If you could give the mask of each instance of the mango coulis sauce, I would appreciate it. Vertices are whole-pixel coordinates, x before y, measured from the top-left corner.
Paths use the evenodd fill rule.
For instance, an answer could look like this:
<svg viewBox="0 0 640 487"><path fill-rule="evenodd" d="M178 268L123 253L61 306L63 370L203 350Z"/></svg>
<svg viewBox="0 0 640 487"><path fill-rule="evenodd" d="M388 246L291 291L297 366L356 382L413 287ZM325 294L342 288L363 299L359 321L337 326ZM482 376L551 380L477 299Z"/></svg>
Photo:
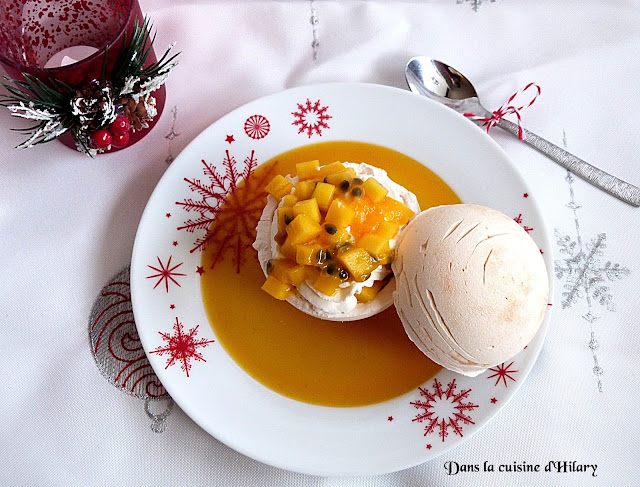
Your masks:
<svg viewBox="0 0 640 487"><path fill-rule="evenodd" d="M342 323L322 320L306 315L288 303L276 300L260 289L265 279L253 249L245 249L246 259L238 273L237 263L230 257L212 264L217 255L215 247L206 247L201 258L205 271L201 279L205 308L218 342L241 368L263 385L292 399L323 406L359 406L381 402L406 393L433 377L441 369L416 348L407 336L393 306L378 315L359 321ZM459 197L435 173L416 161L396 151L372 144L348 141L314 143L283 153L259 166L253 174L258 181L261 172L270 171L269 177L263 178L265 186L275 174L296 174L295 163L318 159L323 166L335 161L350 162L364 162L386 170L390 178L416 195L422 209L438 205L460 203Z"/></svg>

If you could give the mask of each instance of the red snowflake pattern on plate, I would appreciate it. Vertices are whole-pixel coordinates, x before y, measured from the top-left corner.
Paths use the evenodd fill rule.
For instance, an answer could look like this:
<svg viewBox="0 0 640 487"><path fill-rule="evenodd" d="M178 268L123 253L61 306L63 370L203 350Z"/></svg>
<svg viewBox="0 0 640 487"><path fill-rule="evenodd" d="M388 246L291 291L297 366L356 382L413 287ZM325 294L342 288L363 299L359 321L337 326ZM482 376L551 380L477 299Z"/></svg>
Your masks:
<svg viewBox="0 0 640 487"><path fill-rule="evenodd" d="M534 230L533 228L523 224L523 221L522 214L519 214L518 216L514 218L514 221L522 226L524 230L528 233L529 233Z"/></svg>
<svg viewBox="0 0 640 487"><path fill-rule="evenodd" d="M182 262L171 267L172 256L169 256L167 263L165 265L161 260L159 256L157 258L159 264L159 268L150 265L146 266L158 273L147 276L147 279L159 278L154 287L155 290L164 280L165 284L165 289L168 294L169 290L169 283L171 282L175 284L179 287L181 287L179 282L176 279L177 276L186 276L186 274L174 271L183 264Z"/></svg>
<svg viewBox="0 0 640 487"><path fill-rule="evenodd" d="M163 346L160 346L150 352L160 356L169 355L165 369L179 362L182 369L188 378L192 367L191 360L206 362L205 358L197 349L206 347L215 341L203 338L195 338L198 332L199 324L184 333L184 327L176 316L176 321L173 326L174 334L158 332L167 344Z"/></svg>
<svg viewBox="0 0 640 487"><path fill-rule="evenodd" d="M461 421L464 424L476 424L468 414L479 406L470 402L465 402L472 390L468 389L456 392L456 379L452 379L447 385L446 391L442 389L442 384L435 377L431 389L427 389L422 387L418 388L420 395L427 399L410 402L415 408L424 410L411 421L418 422L429 422L425 427L424 437L438 430L438 435L443 443L449 434L447 430L452 429L455 434L461 437L463 436Z"/></svg>
<svg viewBox="0 0 640 487"><path fill-rule="evenodd" d="M298 126L298 134L305 132L310 139L314 133L322 137L322 130L330 128L327 122L332 117L327 114L328 106L322 106L319 99L313 104L308 98L304 104L297 103L297 111L293 112L294 120L291 125Z"/></svg>
<svg viewBox="0 0 640 487"><path fill-rule="evenodd" d="M258 140L263 138L267 136L270 130L270 124L267 118L261 115L253 115L246 120L244 125L244 129L246 133L250 138Z"/></svg>
<svg viewBox="0 0 640 487"><path fill-rule="evenodd" d="M514 363L513 361L506 366L504 362L500 365L494 368L489 368L489 370L495 373L486 378L491 379L497 377L496 381L494 385L495 387L499 384L502 379L505 387L508 385L507 378L514 382L517 380L509 374L518 373L518 370L511 370L511 366L512 367Z"/></svg>
<svg viewBox="0 0 640 487"><path fill-rule="evenodd" d="M222 163L223 171L218 171L215 166L202 160L204 174L210 182L193 179L184 178L193 193L200 195L200 199L187 198L175 204L182 206L187 212L194 212L199 214L198 218L186 220L178 229L189 232L204 231L204 235L197 238L191 251L203 250L211 244L215 248L212 267L223 259L226 254L230 253L238 273L246 260L247 251L251 249L256 236L255 228L264 207L266 196L265 185L274 176L275 164L254 174L257 163L254 151L244 160L244 168L239 171L235 158L227 151Z"/></svg>

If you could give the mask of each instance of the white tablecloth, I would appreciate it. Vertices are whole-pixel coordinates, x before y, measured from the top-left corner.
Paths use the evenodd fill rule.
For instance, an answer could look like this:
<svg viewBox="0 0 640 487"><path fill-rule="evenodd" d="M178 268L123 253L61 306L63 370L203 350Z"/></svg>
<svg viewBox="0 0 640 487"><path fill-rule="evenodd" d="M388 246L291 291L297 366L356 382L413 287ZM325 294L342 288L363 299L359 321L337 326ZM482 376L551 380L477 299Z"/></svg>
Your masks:
<svg viewBox="0 0 640 487"><path fill-rule="evenodd" d="M321 478L292 473L264 465L231 450L201 430L177 407L170 413L164 433L153 433L141 400L118 391L100 374L90 350L86 329L93 302L106 282L129 263L136 229L146 201L171 160L203 129L226 113L250 100L298 85L328 81L365 81L405 88L403 69L409 57L423 53L450 63L472 78L486 107L496 108L530 80L542 86L542 96L523 113L525 126L618 177L639 185L640 3L629 0L602 1L448 0L416 2L260 1L191 1L139 0L157 28L157 51L175 40L182 55L167 84L167 105L159 123L144 141L122 152L90 159L55 142L27 150L13 149L23 138L8 128L23 126L3 109L0 117L0 485L243 486L558 485L638 486L640 333L638 326L640 211L601 192L496 128L490 133L513 158L558 238L553 252L559 269L574 263L581 272L557 276L553 315L544 348L531 374L513 400L486 427L457 448L426 464L385 476L361 478ZM551 459L597 465L597 473L462 473L447 476L444 463L479 464L548 463ZM580 261L579 248L593 257ZM562 306L565 291L575 298ZM606 272L617 264L620 272Z"/></svg>

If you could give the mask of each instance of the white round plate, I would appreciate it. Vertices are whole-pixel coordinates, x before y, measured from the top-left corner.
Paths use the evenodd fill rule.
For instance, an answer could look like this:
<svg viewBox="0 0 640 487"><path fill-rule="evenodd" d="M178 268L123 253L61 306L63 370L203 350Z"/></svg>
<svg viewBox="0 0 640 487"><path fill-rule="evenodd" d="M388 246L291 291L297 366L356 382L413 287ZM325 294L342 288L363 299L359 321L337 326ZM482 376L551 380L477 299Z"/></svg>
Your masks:
<svg viewBox="0 0 640 487"><path fill-rule="evenodd" d="M549 270L553 268L550 235L535 198L506 154L483 130L448 108L404 90L379 85L356 83L336 83L298 87L259 99L233 111L204 130L169 167L150 198L136 236L131 267L132 302L139 336L153 369L173 399L203 429L233 449L267 464L302 473L325 475L372 475L401 470L434 458L472 436L500 410L523 383L541 350L550 312L534 340L514 358L472 379L444 370L415 390L389 401L362 407L323 407L295 401L270 390L251 378L230 358L215 337L203 307L200 284L201 252L190 252L207 230L196 226L192 233L183 227L211 214L188 212L184 203L204 201L196 183L222 188L234 178L225 172L233 160L240 171L251 161L261 163L281 153L306 144L334 140L353 140L387 146L424 164L439 175L464 201L500 209L521 224L539 246ZM206 167L228 177L215 185Z"/></svg>

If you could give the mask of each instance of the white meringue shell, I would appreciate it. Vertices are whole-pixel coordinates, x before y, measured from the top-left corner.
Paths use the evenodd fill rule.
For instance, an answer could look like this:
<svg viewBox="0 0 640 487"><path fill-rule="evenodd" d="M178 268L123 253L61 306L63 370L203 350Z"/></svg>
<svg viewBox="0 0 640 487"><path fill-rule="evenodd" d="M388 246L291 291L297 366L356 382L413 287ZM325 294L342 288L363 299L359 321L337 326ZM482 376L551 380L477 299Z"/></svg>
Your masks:
<svg viewBox="0 0 640 487"><path fill-rule="evenodd" d="M396 277L395 305L408 335L427 356L446 368L468 376L476 376L488 368L504 362L519 352L533 337L541 325L548 306L549 284L546 266L537 246L525 230L511 218L493 209L477 205L461 204L431 208L414 217L403 233L392 268Z"/></svg>

